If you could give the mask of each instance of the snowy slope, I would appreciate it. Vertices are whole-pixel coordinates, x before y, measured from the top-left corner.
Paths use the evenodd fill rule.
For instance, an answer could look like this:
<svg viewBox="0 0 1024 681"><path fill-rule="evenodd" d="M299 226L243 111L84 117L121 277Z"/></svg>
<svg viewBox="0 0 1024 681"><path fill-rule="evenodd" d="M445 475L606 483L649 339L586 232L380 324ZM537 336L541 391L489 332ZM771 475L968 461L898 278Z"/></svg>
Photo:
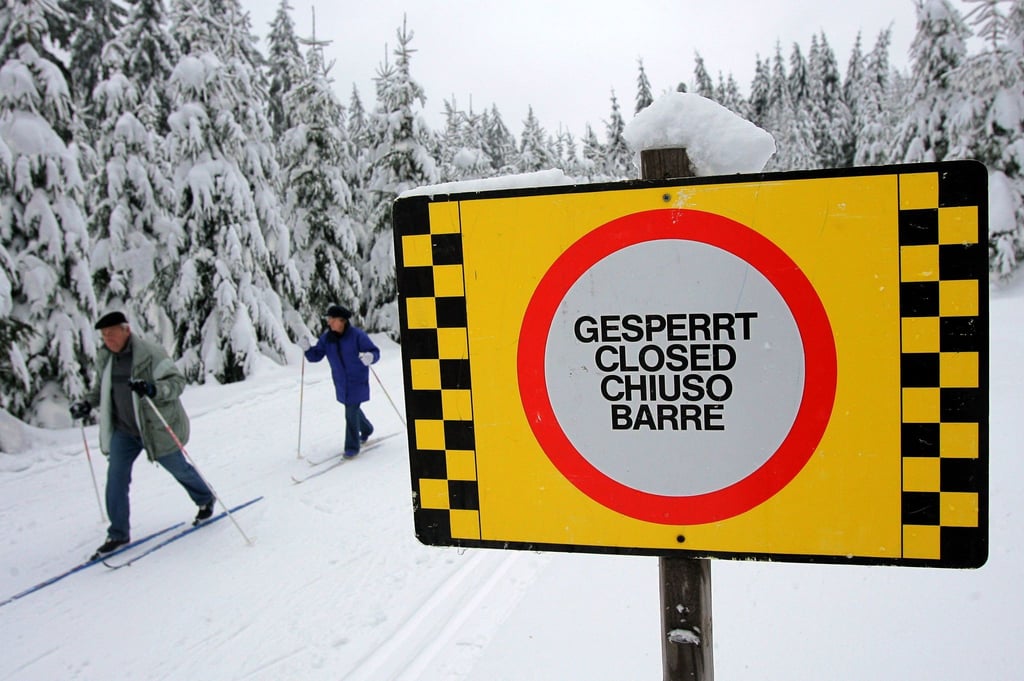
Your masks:
<svg viewBox="0 0 1024 681"><path fill-rule="evenodd" d="M266 498L235 516L253 546L225 519L118 572L97 565L0 608L0 680L187 679L195 681L241 679L460 681L657 679L661 674L657 559L640 557L477 551L424 547L413 537L407 445L404 434L317 479L295 486L290 477L309 468L297 459L300 365L262 367L254 379L238 385L189 387L184 398L194 422L188 452L225 502L233 505L261 494ZM992 299L991 553L988 565L977 571L713 562L715 677L726 680L911 679L1018 679L1024 662L1021 573L1021 439L1024 294L1016 292ZM32 432L30 449L16 455L0 454L0 601L70 567L98 546L104 534L79 430ZM182 490L158 467L139 461L133 486L133 531L136 536L192 516L195 509ZM343 412L333 400L328 367L306 364L302 426L302 453L314 457L340 448ZM399 348L377 337L385 355L375 369L393 399L403 405ZM374 380L367 412L380 434L403 430L400 418ZM93 427L86 430L100 482L105 469Z"/></svg>

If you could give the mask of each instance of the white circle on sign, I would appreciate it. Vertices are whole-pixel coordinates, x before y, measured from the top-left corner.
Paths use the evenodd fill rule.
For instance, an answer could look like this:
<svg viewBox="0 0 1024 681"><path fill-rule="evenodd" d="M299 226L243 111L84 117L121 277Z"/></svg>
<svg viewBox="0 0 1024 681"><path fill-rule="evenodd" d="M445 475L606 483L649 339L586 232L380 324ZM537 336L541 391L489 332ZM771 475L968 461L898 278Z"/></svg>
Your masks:
<svg viewBox="0 0 1024 681"><path fill-rule="evenodd" d="M762 467L778 449L793 426L803 397L805 358L799 330L791 310L775 286L751 264L728 251L706 243L680 239L660 239L638 243L613 252L587 268L566 293L555 311L545 344L544 370L552 411L569 441L587 462L610 479L640 492L677 497L712 493L739 482ZM673 314L675 338L652 328ZM697 358L699 369L679 367L683 358ZM642 337L634 340L637 316L644 321ZM623 332L623 318L632 315L631 336ZM587 336L586 343L576 336L580 319ZM651 334L646 333L646 319L653 320ZM660 359L674 358L674 367Z"/></svg>

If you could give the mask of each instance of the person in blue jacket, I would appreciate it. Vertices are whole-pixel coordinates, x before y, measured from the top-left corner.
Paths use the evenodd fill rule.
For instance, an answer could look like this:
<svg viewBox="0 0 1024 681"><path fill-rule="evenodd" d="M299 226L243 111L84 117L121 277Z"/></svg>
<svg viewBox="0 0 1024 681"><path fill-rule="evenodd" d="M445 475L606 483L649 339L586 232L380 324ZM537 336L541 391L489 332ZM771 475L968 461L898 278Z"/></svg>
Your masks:
<svg viewBox="0 0 1024 681"><path fill-rule="evenodd" d="M335 304L327 309L328 330L319 337L314 345L306 338L300 338L299 344L309 362L318 362L326 357L330 366L337 400L345 406L346 426L344 456L350 458L358 455L361 443L365 443L375 429L362 411L361 404L369 399L369 367L380 359L380 350L363 330L350 324L351 312L343 306Z"/></svg>

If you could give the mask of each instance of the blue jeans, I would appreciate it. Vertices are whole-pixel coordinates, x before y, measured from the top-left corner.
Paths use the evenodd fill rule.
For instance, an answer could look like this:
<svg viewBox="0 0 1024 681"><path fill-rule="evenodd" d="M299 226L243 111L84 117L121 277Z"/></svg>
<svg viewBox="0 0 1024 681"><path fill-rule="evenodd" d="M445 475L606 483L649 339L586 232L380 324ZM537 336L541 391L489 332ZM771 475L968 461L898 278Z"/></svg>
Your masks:
<svg viewBox="0 0 1024 681"><path fill-rule="evenodd" d="M130 536L130 514L129 491L133 464L144 446L141 438L115 430L112 434L109 452L106 491L106 507L111 523L108 530L108 538L118 540L128 540ZM215 501L213 494L200 475L179 450L156 459L186 490L194 503L199 507Z"/></svg>
<svg viewBox="0 0 1024 681"><path fill-rule="evenodd" d="M346 404L345 407L346 418L345 453L356 453L359 451L361 442L368 438L372 433L374 428L368 420L362 410L360 404L356 404L352 405Z"/></svg>

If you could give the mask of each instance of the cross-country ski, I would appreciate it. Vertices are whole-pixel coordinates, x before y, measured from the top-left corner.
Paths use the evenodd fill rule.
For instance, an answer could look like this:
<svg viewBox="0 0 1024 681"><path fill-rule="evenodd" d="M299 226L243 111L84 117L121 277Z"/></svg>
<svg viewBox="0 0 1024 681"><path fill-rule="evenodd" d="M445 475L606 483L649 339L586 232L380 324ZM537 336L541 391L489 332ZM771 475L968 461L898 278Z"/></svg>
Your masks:
<svg viewBox="0 0 1024 681"><path fill-rule="evenodd" d="M260 496L216 514L206 520L199 522L148 547L142 552L120 561L110 561L107 556L100 560L106 567L114 570L133 565L137 561L170 544L184 537L227 517L229 513L235 513L261 500L264 497Z"/></svg>
<svg viewBox="0 0 1024 681"><path fill-rule="evenodd" d="M107 558L124 553L129 550L175 530L184 525L182 521L149 534L122 546L101 558L91 558L62 573L54 576L16 594L0 602L1 607L30 594L40 590L76 573L103 561Z"/></svg>
<svg viewBox="0 0 1024 681"><path fill-rule="evenodd" d="M363 444L358 455L354 457L347 457L343 455L337 455L322 462L325 466L316 468L315 470L305 475L291 475L293 483L298 484L302 483L313 478L318 477L338 467L347 462L360 458L370 451L382 444L384 440L398 433L395 433L384 437L369 441Z"/></svg>
<svg viewBox="0 0 1024 681"><path fill-rule="evenodd" d="M311 466L316 467L328 463L334 462L340 458L344 458L344 452L338 452L316 459L307 459L307 463ZM360 453L364 452L369 448L385 440L400 434L401 431L378 437L372 437L361 445Z"/></svg>

